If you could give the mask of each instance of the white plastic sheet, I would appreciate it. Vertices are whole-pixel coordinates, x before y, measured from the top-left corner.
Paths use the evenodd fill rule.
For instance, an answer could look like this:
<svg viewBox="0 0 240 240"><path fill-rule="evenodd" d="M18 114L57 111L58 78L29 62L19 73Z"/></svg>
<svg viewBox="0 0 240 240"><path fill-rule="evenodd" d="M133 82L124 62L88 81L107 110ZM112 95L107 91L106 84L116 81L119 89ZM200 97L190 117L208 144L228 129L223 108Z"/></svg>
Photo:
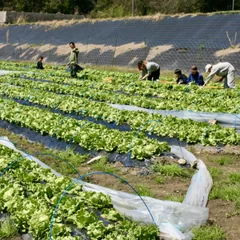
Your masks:
<svg viewBox="0 0 240 240"><path fill-rule="evenodd" d="M212 179L206 167L200 159L197 165L199 169L197 173L193 177L185 199L183 203L168 201L164 201L148 197L142 197L151 211L155 221L161 232L161 237L167 240L186 240L191 239L191 234L190 229L195 226L199 226L207 222L209 210L206 206L208 195L212 185ZM83 184L83 189L87 191L92 191L101 192L107 194L111 197L114 207L121 212L131 217L135 220L149 223L153 223L150 215L143 203L138 196L123 192L114 190L85 182L79 181L80 184ZM9 141L7 137L0 137L0 144L8 147L22 154L22 156L30 160L39 163L44 168L51 169L54 174L61 177L61 175L36 158L30 155L16 149L14 145ZM190 164L197 160L194 155L189 152L185 149L177 146L171 146L172 152L182 158L185 158Z"/></svg>
<svg viewBox="0 0 240 240"><path fill-rule="evenodd" d="M238 114L218 113L202 112L198 112L179 110L156 110L143 108L135 106L116 104L108 104L111 106L120 110L139 111L144 111L149 113L150 114L154 113L156 114L160 114L164 116L171 115L179 118L186 119L191 119L197 121L203 122L207 122L210 120L217 120L217 123L225 127L231 127L240 130L240 115Z"/></svg>
<svg viewBox="0 0 240 240"><path fill-rule="evenodd" d="M12 71L0 70L0 76L5 75L11 72Z"/></svg>

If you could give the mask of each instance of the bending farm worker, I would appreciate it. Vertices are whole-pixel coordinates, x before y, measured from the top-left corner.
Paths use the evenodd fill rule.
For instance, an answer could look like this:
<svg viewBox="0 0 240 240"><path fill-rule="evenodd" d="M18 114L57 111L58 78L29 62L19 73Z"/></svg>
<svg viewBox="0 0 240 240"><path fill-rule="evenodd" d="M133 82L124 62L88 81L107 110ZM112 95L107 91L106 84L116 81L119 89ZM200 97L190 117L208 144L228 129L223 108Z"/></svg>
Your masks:
<svg viewBox="0 0 240 240"><path fill-rule="evenodd" d="M191 73L188 78L188 84L190 84L195 83L196 85L203 86L204 84L203 76L199 73L196 65L193 65L190 70L191 72Z"/></svg>
<svg viewBox="0 0 240 240"><path fill-rule="evenodd" d="M210 64L206 65L205 70L210 73L205 82L204 86L206 86L210 80L215 76L213 75L216 75L222 77L218 80L219 82L224 80L224 88L235 88L235 69L230 63L226 62L222 62L215 65Z"/></svg>
<svg viewBox="0 0 240 240"><path fill-rule="evenodd" d="M68 66L69 66L71 74L71 78L72 77L76 78L77 77L77 73L79 69L78 62L78 56L79 52L78 47L77 49L74 42L70 42L69 45L71 49L71 53L70 54Z"/></svg>
<svg viewBox="0 0 240 240"><path fill-rule="evenodd" d="M37 64L37 67L35 68L43 70L44 69L43 64L43 58L44 60L43 56L39 56Z"/></svg>
<svg viewBox="0 0 240 240"><path fill-rule="evenodd" d="M187 76L181 73L183 72L179 69L176 69L174 72L175 75L177 79L176 82L178 84L187 84Z"/></svg>
<svg viewBox="0 0 240 240"><path fill-rule="evenodd" d="M153 62L143 61L139 61L138 63L138 67L139 71L142 71L142 76L139 78L142 80L148 79L149 80L159 80L160 74L160 67L157 63Z"/></svg>

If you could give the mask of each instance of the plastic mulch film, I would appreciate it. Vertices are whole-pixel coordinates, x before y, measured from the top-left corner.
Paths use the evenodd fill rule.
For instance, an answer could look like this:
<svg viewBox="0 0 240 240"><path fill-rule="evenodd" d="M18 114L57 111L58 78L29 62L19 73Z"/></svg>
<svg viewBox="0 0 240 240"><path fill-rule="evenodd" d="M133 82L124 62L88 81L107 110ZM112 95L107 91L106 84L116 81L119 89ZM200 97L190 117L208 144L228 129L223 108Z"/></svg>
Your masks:
<svg viewBox="0 0 240 240"><path fill-rule="evenodd" d="M5 75L11 72L12 71L0 70L0 76Z"/></svg>
<svg viewBox="0 0 240 240"><path fill-rule="evenodd" d="M168 201L164 201L148 197L142 197L150 210L156 223L160 230L162 237L167 240L190 240L192 236L190 229L193 227L197 227L207 222L209 211L206 205L209 193L212 186L212 179L204 163L200 160L196 159L196 157L185 149L177 146L171 146L171 152L184 159L191 165L196 164L198 171L193 177L185 198L183 203ZM112 200L114 207L122 213L133 218L135 220L147 223L153 223L150 215L140 198L136 195L114 190L96 185L80 181L79 184L83 184L83 189L86 191L92 191L101 192L110 196ZM30 155L16 149L14 145L9 141L7 137L0 137L0 144L8 147L22 154L22 156L41 165L44 168L51 169L56 176L61 176L61 175L36 158Z"/></svg>
<svg viewBox="0 0 240 240"><path fill-rule="evenodd" d="M198 112L179 110L156 110L143 108L135 106L116 104L108 104L111 106L120 110L137 111L144 111L149 113L150 114L154 113L164 115L162 116L171 115L180 118L187 119L191 119L196 121L207 122L210 120L216 120L218 124L219 124L225 127L231 127L240 130L240 115L238 114L218 113L202 112Z"/></svg>

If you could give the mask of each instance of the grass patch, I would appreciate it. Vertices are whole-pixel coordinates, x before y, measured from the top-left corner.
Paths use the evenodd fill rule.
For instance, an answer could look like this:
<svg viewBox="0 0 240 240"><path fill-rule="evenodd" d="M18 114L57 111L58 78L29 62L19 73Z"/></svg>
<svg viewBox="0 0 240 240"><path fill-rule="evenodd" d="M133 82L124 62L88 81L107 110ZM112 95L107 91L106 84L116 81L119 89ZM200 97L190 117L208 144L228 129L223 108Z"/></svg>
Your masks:
<svg viewBox="0 0 240 240"><path fill-rule="evenodd" d="M210 199L221 199L223 200L236 202L239 201L240 197L240 193L239 186L224 186L220 185L218 186L214 186L210 194Z"/></svg>
<svg viewBox="0 0 240 240"><path fill-rule="evenodd" d="M219 180L213 187L209 197L211 199L219 199L227 201L231 201L235 203L236 205L236 209L239 209L240 207L240 173L234 172L230 173L229 173L228 177L224 179L219 182ZM219 174L219 169L215 168L211 168L210 170L211 174L213 171L213 175L215 179L218 178L218 180L221 172Z"/></svg>
<svg viewBox="0 0 240 240"><path fill-rule="evenodd" d="M75 152L74 151L73 149L69 148L67 148L66 151L58 151L57 150L56 155L62 159L66 160L72 164L72 165L76 167L78 166L87 160L90 157L87 155L81 155Z"/></svg>
<svg viewBox="0 0 240 240"><path fill-rule="evenodd" d="M190 171L192 170L181 168L177 165L162 165L156 164L153 166L153 170L156 172L160 173L165 176L172 177L179 177L190 178L192 175L194 173Z"/></svg>
<svg viewBox="0 0 240 240"><path fill-rule="evenodd" d="M186 196L176 195L166 195L168 196L164 197L164 200L167 200L177 202L183 202L183 201L185 197Z"/></svg>
<svg viewBox="0 0 240 240"><path fill-rule="evenodd" d="M240 215L240 210L237 210L231 213L226 213L226 217L229 218L233 217L238 216Z"/></svg>
<svg viewBox="0 0 240 240"><path fill-rule="evenodd" d="M156 178L154 179L157 184L164 184L165 182L165 178L161 176L156 176L158 177L154 177Z"/></svg>
<svg viewBox="0 0 240 240"><path fill-rule="evenodd" d="M230 183L235 184L236 184L240 183L240 173L230 173L228 177L230 182Z"/></svg>
<svg viewBox="0 0 240 240"><path fill-rule="evenodd" d="M150 189L148 189L150 188L144 185L137 185L135 189L136 189L138 193L142 196L154 197L154 195Z"/></svg>
<svg viewBox="0 0 240 240"><path fill-rule="evenodd" d="M37 46L37 45L33 43L33 44L28 45L33 48Z"/></svg>
<svg viewBox="0 0 240 240"><path fill-rule="evenodd" d="M223 156L218 158L217 157L216 162L220 165L228 165L233 163L233 162L232 158L225 156Z"/></svg>
<svg viewBox="0 0 240 240"><path fill-rule="evenodd" d="M199 228L193 228L192 231L194 235L193 240L226 240L226 235L222 228L219 226L211 226L207 225Z"/></svg>
<svg viewBox="0 0 240 240"><path fill-rule="evenodd" d="M118 169L108 162L108 161L107 157L102 157L102 158L98 160L90 166L93 168L93 169L98 171L112 173L110 174L114 174L118 172Z"/></svg>
<svg viewBox="0 0 240 240"><path fill-rule="evenodd" d="M211 167L208 169L210 174L214 180L219 178L222 173L222 170L218 169L220 168L215 167Z"/></svg>
<svg viewBox="0 0 240 240"><path fill-rule="evenodd" d="M77 153L75 153L73 149L67 147L66 151L47 150L43 155L44 159L43 161L53 168L58 172L64 175L69 175L74 174L78 172L77 168L90 157L87 155L81 155Z"/></svg>
<svg viewBox="0 0 240 240"><path fill-rule="evenodd" d="M4 220L0 220L0 239L3 239L3 237L10 237L16 235L17 231L17 229L13 223L11 221L9 217L8 217Z"/></svg>
<svg viewBox="0 0 240 240"><path fill-rule="evenodd" d="M236 201L235 206L236 210L240 210L240 199Z"/></svg>

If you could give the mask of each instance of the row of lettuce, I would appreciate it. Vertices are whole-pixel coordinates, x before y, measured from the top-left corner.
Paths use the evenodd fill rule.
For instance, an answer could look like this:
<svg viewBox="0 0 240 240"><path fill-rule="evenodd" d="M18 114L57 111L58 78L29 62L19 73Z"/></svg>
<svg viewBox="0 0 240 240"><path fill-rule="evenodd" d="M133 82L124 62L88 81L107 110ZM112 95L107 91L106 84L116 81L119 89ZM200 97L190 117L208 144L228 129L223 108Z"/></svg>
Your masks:
<svg viewBox="0 0 240 240"><path fill-rule="evenodd" d="M81 81L77 80L77 84L69 84L68 79L63 77L53 77L39 74L38 79L48 79L50 82L35 81L31 78L31 74L24 76L19 73L17 73L1 78L1 82L3 82L24 87L28 86L33 88L64 94L88 98L98 101L104 101L115 104L133 105L149 109L164 110L187 110L205 112L237 113L238 113L240 105L239 91L225 90L201 89L195 86L186 87L167 85L163 85L156 83L152 83L135 81L125 85L124 81L117 83L109 83L84 80ZM61 79L66 84L61 84ZM20 78L21 75L27 79ZM52 79L58 79L58 82L54 80Z"/></svg>
<svg viewBox="0 0 240 240"><path fill-rule="evenodd" d="M100 124L96 124L89 121L79 120L70 117L66 117L59 114L36 107L31 107L20 104L8 99L0 99L0 119L5 120L11 123L14 123L41 133L42 135L47 134L58 139L62 139L70 143L75 143L87 150L93 150L122 153L130 153L132 158L142 160L155 155L159 155L162 153L170 150L169 145L165 142L160 142L155 139L151 139L142 133L136 134L134 131L126 132L113 129L109 129L105 126Z"/></svg>
<svg viewBox="0 0 240 240"><path fill-rule="evenodd" d="M131 220L114 209L110 197L101 193L82 191L82 186L78 184L73 184L71 179L66 177L57 177L48 169L43 169L36 163L24 158L18 153L4 146L0 145L0 172L1 176L0 181L0 213L10 215L11 219L18 229L19 233L28 233L32 235L33 239L40 239L45 240L50 239L59 240L90 239L94 240L103 239L110 239L128 240L136 239L143 240L147 239L152 240L159 239L159 231L154 225L145 225Z"/></svg>
<svg viewBox="0 0 240 240"><path fill-rule="evenodd" d="M128 73L114 72L101 70L91 69L85 69L85 70L78 73L78 77L82 79L90 80L95 81L99 81L103 79L105 79L109 77L116 79L116 81L120 81L124 78L125 80L129 82L135 79L136 80L138 79L138 75L133 73ZM26 72L24 73L30 72L43 73L43 71L41 70L36 69L36 64L30 63L2 61L0 61L0 69L3 70ZM45 71L48 75L52 75L52 76L69 78L69 74L70 73L66 72L66 67L62 65L46 65L45 67Z"/></svg>
<svg viewBox="0 0 240 240"><path fill-rule="evenodd" d="M1 100L6 107L2 106L3 111L0 117L1 119L15 122L35 130L52 135L54 134L59 138L65 139L67 141L73 140L84 147L89 146L81 141L75 141L74 132L77 136L75 124L73 130L70 126L69 132L64 135L55 130L59 128L58 125L62 126L61 122L67 122L72 121L79 126L83 125L79 130L79 135L84 131L84 127L89 125L112 132L119 136L131 136L128 141L124 141L125 149L105 146L104 150L111 151L127 152L126 147L130 152L132 148L132 157L137 157L139 160L151 155L145 152L142 157L137 153L136 148L131 147L138 143L138 139L149 139L142 134L147 133L163 137L177 138L181 141L185 141L189 143L200 143L204 145L231 144L231 145L240 143L240 134L232 128L224 128L217 124L213 125L206 122L199 122L189 119L181 119L170 115L164 116L157 114L151 114L141 111L134 111L120 110L112 107L105 102L100 102L84 97L78 97L70 95L58 94L39 89L33 88L30 84L23 87L11 85L4 83L0 83L0 94L9 98L20 99L25 100L25 104L32 103L38 105L47 107L49 111L34 107L24 106L6 99ZM101 125L92 123L82 124L82 122L75 119L77 115L94 118L96 120L103 120L109 123L114 123L119 125L128 124L133 132L122 132L115 130L111 130ZM25 123L23 118L14 118L14 109L10 105L16 106L17 109L22 109L22 114L28 119L29 112L33 111L44 118L48 131L46 131L41 124L36 129L33 118L31 125L27 122ZM7 115L7 119L4 113L6 111L12 114L11 118ZM55 114L50 111L55 110L60 110L60 114ZM54 116L49 120L43 117L48 115ZM98 150L101 150L100 146L91 144L92 148L96 146ZM72 115L68 118L62 114L70 114ZM51 130L54 121L55 125ZM104 144L108 143L104 139ZM156 150L156 154L161 151ZM168 150L166 147L162 150ZM135 134L136 131L141 133ZM147 140L146 144L150 143Z"/></svg>

